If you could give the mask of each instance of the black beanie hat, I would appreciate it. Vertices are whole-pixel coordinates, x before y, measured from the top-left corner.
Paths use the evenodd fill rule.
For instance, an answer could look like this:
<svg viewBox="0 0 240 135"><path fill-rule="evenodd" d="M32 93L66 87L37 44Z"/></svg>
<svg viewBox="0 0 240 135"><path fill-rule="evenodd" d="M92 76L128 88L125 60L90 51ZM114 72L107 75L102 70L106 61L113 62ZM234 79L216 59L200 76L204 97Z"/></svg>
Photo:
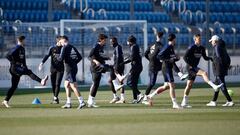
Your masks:
<svg viewBox="0 0 240 135"><path fill-rule="evenodd" d="M128 37L128 41L132 43L136 43L136 38L132 35Z"/></svg>
<svg viewBox="0 0 240 135"><path fill-rule="evenodd" d="M176 38L175 34L171 33L170 35L169 33L168 40L168 41L172 41Z"/></svg>

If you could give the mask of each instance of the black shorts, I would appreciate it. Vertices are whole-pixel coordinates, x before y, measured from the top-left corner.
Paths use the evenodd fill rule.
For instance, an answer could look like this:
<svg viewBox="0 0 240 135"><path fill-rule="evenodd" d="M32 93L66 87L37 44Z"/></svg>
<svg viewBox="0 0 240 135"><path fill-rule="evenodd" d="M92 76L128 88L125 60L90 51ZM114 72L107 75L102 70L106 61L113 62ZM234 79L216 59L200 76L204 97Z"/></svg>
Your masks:
<svg viewBox="0 0 240 135"><path fill-rule="evenodd" d="M27 68L27 67L19 65L11 65L10 69L10 73L11 73L18 76L26 75L32 73L32 71Z"/></svg>
<svg viewBox="0 0 240 135"><path fill-rule="evenodd" d="M189 73L188 80L192 80L193 82L196 78L197 74L197 72L201 69L197 67L193 67L191 68L187 67L188 75Z"/></svg>
<svg viewBox="0 0 240 135"><path fill-rule="evenodd" d="M77 82L76 81L76 77L78 70L77 65L76 67L72 67L66 66L65 69L65 80L70 82L71 83Z"/></svg>
<svg viewBox="0 0 240 135"><path fill-rule="evenodd" d="M121 75L124 75L124 68L118 68L114 71L117 73Z"/></svg>
<svg viewBox="0 0 240 135"><path fill-rule="evenodd" d="M91 65L91 71L97 73L105 73L111 70L109 69L113 67L112 66L107 64L101 64L100 66L96 66L95 64L93 65Z"/></svg>
<svg viewBox="0 0 240 135"><path fill-rule="evenodd" d="M164 68L166 69L162 70L164 81L165 82L174 82L173 72L171 68Z"/></svg>

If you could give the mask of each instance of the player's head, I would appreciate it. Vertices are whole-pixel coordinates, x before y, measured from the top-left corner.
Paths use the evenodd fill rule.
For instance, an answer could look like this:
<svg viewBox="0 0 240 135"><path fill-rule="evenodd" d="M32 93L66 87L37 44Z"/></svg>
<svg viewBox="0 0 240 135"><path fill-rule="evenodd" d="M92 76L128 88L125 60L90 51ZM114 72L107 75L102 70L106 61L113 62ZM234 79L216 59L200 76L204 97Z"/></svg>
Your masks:
<svg viewBox="0 0 240 135"><path fill-rule="evenodd" d="M196 45L200 45L201 43L201 35L199 34L195 34L193 37L194 42Z"/></svg>
<svg viewBox="0 0 240 135"><path fill-rule="evenodd" d="M100 45L105 45L107 40L108 36L106 36L106 35L101 33L101 34L98 35L98 41Z"/></svg>
<svg viewBox="0 0 240 135"><path fill-rule="evenodd" d="M17 39L17 44L23 46L24 45L25 37L26 36L19 36Z"/></svg>
<svg viewBox="0 0 240 135"><path fill-rule="evenodd" d="M213 46L217 45L220 39L220 37L216 35L213 35L209 41L212 45Z"/></svg>
<svg viewBox="0 0 240 135"><path fill-rule="evenodd" d="M172 45L175 45L176 39L176 38L175 34L172 33L168 35L168 41L171 42Z"/></svg>
<svg viewBox="0 0 240 135"><path fill-rule="evenodd" d="M65 36L61 36L60 41L59 41L62 46L64 46L68 45L68 40L69 40L67 36L63 35Z"/></svg>
<svg viewBox="0 0 240 135"><path fill-rule="evenodd" d="M136 44L136 38L132 35L128 37L127 44L130 45Z"/></svg>
<svg viewBox="0 0 240 135"><path fill-rule="evenodd" d="M60 42L61 38L61 36L57 36L56 39L56 44L57 46L61 46Z"/></svg>
<svg viewBox="0 0 240 135"><path fill-rule="evenodd" d="M112 37L111 36L110 41L111 46L115 46L119 43L118 42L116 37Z"/></svg>
<svg viewBox="0 0 240 135"><path fill-rule="evenodd" d="M157 41L160 41L162 38L164 34L161 30L160 32L157 33L156 36Z"/></svg>

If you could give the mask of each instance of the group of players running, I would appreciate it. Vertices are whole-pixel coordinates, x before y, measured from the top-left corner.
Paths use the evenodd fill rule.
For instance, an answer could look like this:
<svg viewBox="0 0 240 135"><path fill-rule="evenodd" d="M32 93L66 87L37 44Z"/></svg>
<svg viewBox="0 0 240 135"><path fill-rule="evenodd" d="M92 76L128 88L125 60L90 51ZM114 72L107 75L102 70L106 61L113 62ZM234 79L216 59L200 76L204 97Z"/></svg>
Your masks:
<svg viewBox="0 0 240 135"><path fill-rule="evenodd" d="M152 100L154 96L161 93L166 90L170 89L170 95L172 102L172 108L176 109L185 108L191 108L188 101L188 97L196 76L201 76L207 84L211 86L215 92L214 95L213 100L208 103L207 106L217 106L217 100L220 88L227 100L227 102L222 106L233 106L234 104L227 90L225 80L230 64L230 58L226 50L224 41L217 35L212 36L209 42L211 42L214 52L212 57L207 56L205 48L201 44L201 35L197 34L193 36L194 43L189 46L183 58L186 63L188 74L183 74L178 67L175 62L181 59L179 56L175 54L174 49L176 41L176 36L173 34L169 34L167 38L168 42L165 46L161 43L164 33L159 31L156 35L156 42L152 45L149 46L144 54L145 58L149 60L149 76L150 80L144 95L138 90L138 80L143 69L142 62L142 58L136 38L132 35L128 37L127 42L129 48L129 56L124 58L123 50L116 37L110 37L110 45L114 48L113 57L113 65L106 64L106 60L110 60L110 57L104 54L104 47L106 44L108 37L104 34L99 34L97 43L91 50L88 57L91 62L92 85L91 85L88 99L86 104L79 91L76 80L76 75L78 71L77 64L82 60L82 56L75 47L69 44L67 36L60 36L56 37L56 44L50 47L47 54L39 65L39 70L42 70L42 67L49 57L51 57L50 77L52 86L53 96L52 104L59 104L59 100L58 96L60 91L60 87L62 79L65 73L65 79L64 84L67 100L65 104L61 108L72 108L71 99L71 92L72 90L78 99L79 103L78 109L80 109L87 105L89 107L98 107L96 104L95 99L100 82L103 73L110 72L109 84L113 94L113 99L109 102L120 104L125 103L125 98L124 81L127 77L127 85L132 89L133 97L132 104L142 103L148 105L152 105ZM48 79L48 75L41 79L36 75L27 67L26 62L24 44L25 37L20 35L17 39L17 45L8 52L7 57L11 64L9 71L11 75L12 86L7 92L6 97L2 103L5 107L9 108L9 101L17 87L21 76L23 75L27 75L38 82L45 86ZM187 83L184 92L183 100L180 105L177 103L175 91L174 77L173 70L177 73L181 80L187 79ZM215 84L209 79L207 73L198 66L201 56L205 60L213 62L213 70L215 77ZM151 93L152 89L156 83L157 77L159 71L162 71L164 81L164 85L159 87ZM131 69L124 75L124 65L131 62ZM120 97L116 95L119 89L121 92Z"/></svg>

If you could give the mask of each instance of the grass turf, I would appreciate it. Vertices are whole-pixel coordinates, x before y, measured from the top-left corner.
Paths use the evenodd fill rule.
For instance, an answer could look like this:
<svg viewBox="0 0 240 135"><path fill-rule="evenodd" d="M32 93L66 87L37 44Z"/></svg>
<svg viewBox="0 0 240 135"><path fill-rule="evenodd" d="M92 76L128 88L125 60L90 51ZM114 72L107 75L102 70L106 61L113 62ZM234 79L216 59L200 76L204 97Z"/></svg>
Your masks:
<svg viewBox="0 0 240 135"><path fill-rule="evenodd" d="M206 107L205 104L211 100L213 93L210 88L195 88L191 91L190 98L190 103L194 108L178 110L171 109L171 103L168 92L159 95L154 98L154 106L152 107L139 104L135 105L129 104L110 104L108 103L112 96L111 92L107 90L100 90L97 95L96 101L100 108L85 108L81 110L75 110L78 104L74 95L72 96L74 105L72 109L65 110L59 107L65 103L65 96L64 92L60 92L61 104L59 105L54 105L50 104L52 96L49 90L18 90L11 100L12 108L8 109L0 107L0 135L47 135L64 135L68 134L75 135L91 135L95 134L100 135L110 134L117 135L148 135L158 135L162 134L164 135L183 134L188 135L192 134L199 135L238 135L240 131L240 91L240 87L229 87L234 90L234 94L233 98L236 104L234 107L222 107L221 104L225 103L225 99L220 92L220 95L218 101L218 107ZM31 102L36 97L40 98L42 105L32 105ZM183 89L176 89L179 104L183 94ZM131 91L126 91L126 96L128 103L132 98ZM86 98L88 97L88 91L82 91L82 95ZM0 92L0 98L4 99L4 92Z"/></svg>

